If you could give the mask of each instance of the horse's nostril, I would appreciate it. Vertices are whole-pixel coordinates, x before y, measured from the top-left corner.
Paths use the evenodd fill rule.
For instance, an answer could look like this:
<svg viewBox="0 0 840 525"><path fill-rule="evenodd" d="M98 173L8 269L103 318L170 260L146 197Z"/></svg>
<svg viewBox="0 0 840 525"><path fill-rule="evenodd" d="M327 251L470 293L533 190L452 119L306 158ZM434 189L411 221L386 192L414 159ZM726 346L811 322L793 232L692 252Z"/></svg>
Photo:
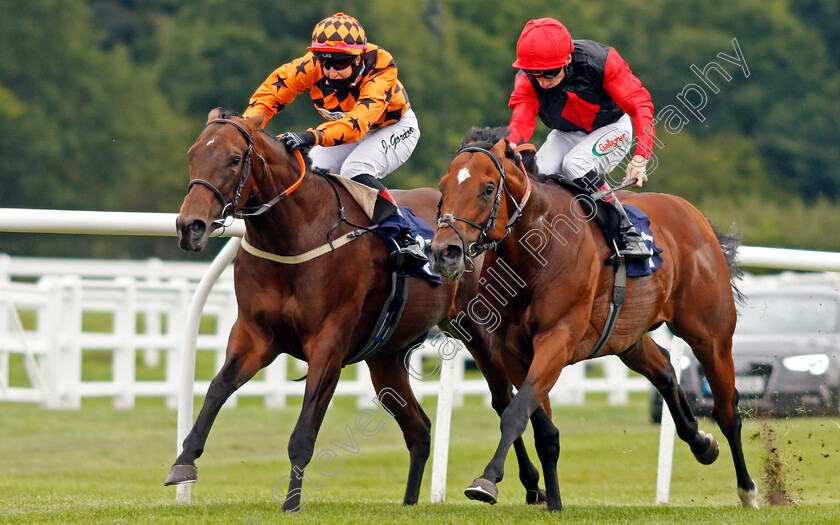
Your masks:
<svg viewBox="0 0 840 525"><path fill-rule="evenodd" d="M196 236L200 236L205 232L206 227L203 221L195 221L190 223L188 227L188 231L190 235L194 237Z"/></svg>
<svg viewBox="0 0 840 525"><path fill-rule="evenodd" d="M460 259L462 256L462 251L461 247L457 245L451 244L446 247L443 252L444 258L449 260L456 259Z"/></svg>

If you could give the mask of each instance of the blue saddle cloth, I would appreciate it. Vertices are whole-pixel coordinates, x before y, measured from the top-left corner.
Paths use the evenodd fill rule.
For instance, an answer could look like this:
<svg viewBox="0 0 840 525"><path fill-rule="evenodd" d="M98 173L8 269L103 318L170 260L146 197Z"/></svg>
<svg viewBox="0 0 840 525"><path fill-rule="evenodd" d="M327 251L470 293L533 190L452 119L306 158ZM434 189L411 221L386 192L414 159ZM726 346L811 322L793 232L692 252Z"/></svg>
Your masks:
<svg viewBox="0 0 840 525"><path fill-rule="evenodd" d="M642 237L648 249L652 250L653 256L649 259L638 261L627 261L627 277L643 277L652 275L661 265L663 261L660 255L663 251L655 245L653 235L650 229L650 221L646 214L636 207L628 205L624 205L623 207L636 230Z"/></svg>
<svg viewBox="0 0 840 525"><path fill-rule="evenodd" d="M379 231L389 248L395 246L393 239L401 230L408 228L413 236L418 242L422 250L428 254L428 249L434 237L434 232L427 222L421 218L414 215L410 208L401 206L402 216L395 212L381 221L379 225ZM424 279L436 285L440 285L442 281L440 276L433 271L429 262L424 267L414 270L406 271L407 275Z"/></svg>

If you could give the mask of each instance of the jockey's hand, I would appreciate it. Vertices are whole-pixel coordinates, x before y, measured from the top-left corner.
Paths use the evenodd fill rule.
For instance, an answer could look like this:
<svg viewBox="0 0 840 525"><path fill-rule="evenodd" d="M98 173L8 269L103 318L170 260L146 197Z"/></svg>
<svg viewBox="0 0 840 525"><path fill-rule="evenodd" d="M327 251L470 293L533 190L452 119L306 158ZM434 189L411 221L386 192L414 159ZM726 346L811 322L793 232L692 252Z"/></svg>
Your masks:
<svg viewBox="0 0 840 525"><path fill-rule="evenodd" d="M632 186L637 187L642 187L643 183L648 180L646 173L646 165L648 161L646 158L640 155L635 155L632 160L628 165L626 171L626 175L624 179L625 182L635 177L638 181Z"/></svg>
<svg viewBox="0 0 840 525"><path fill-rule="evenodd" d="M307 131L300 133L293 133L289 132L278 136L278 140L286 147L289 152L292 152L299 149L313 146L316 142L316 136L311 132Z"/></svg>

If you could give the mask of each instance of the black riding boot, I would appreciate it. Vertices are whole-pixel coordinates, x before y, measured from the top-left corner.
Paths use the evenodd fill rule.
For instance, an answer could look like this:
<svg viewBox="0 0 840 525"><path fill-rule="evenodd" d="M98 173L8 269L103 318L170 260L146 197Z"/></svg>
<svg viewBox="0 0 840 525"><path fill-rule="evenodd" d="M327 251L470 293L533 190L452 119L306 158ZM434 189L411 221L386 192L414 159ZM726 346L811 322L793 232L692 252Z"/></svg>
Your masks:
<svg viewBox="0 0 840 525"><path fill-rule="evenodd" d="M409 270L422 268L429 262L427 257L416 240L412 237L409 229L402 229L393 239L394 246L389 246L389 262L395 267L400 269ZM374 220L380 220L394 213L402 213L393 201L384 185L376 178L368 174L364 174L351 178L355 181L378 190L379 194L374 209Z"/></svg>
<svg viewBox="0 0 840 525"><path fill-rule="evenodd" d="M636 232L635 228L629 219L623 207L613 193L609 201L605 198L601 201L606 205L611 205L616 211L620 220L617 236L617 245L619 254L627 260L643 260L651 257L651 254L640 235ZM609 189L609 187L596 171L592 169L574 182L587 191L593 193ZM602 230L607 231L602 225Z"/></svg>
<svg viewBox="0 0 840 525"><path fill-rule="evenodd" d="M645 244L643 239L636 231L620 202L614 197L611 202L603 201L607 204L611 204L618 213L620 219L620 223L617 237L617 243L619 254L627 260L643 260L651 257L651 253Z"/></svg>

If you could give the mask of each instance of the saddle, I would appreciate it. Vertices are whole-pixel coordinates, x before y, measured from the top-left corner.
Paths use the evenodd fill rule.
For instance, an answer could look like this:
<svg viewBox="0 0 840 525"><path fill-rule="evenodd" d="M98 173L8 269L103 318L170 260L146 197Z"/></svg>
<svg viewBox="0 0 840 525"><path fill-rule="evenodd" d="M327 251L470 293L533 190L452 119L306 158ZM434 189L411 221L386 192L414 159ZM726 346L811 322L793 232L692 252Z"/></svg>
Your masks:
<svg viewBox="0 0 840 525"><path fill-rule="evenodd" d="M345 177L335 174L323 172L325 176L344 187L374 224L379 224L381 217L377 216L376 209L376 204L379 192L375 189Z"/></svg>
<svg viewBox="0 0 840 525"><path fill-rule="evenodd" d="M609 247L614 249L614 245L612 239L618 234L620 222L620 218L615 209L611 206L605 205L601 199L595 200L589 198L577 200L585 208L588 215L593 213L592 206L595 206L593 221L598 225L604 236L605 241ZM559 175L551 175L546 177L555 182L569 191L576 196L583 195L589 197L592 193L583 188L572 181L564 178Z"/></svg>
<svg viewBox="0 0 840 525"><path fill-rule="evenodd" d="M642 211L631 205L623 205L625 211L638 232L654 255L650 259L639 261L627 261L627 277L644 277L652 275L662 264L661 254L663 250L655 245L653 237L649 227L651 221ZM620 223L620 218L614 207L606 204L600 199L586 198L578 201L586 210L587 214L592 214L592 206L595 205L595 212L592 220L598 225L608 246L612 249L613 253L605 262L610 265L618 266L619 262L615 244L612 240L617 236ZM570 191L574 196L581 195L591 196L592 194L575 183L558 175L553 175L546 177Z"/></svg>

